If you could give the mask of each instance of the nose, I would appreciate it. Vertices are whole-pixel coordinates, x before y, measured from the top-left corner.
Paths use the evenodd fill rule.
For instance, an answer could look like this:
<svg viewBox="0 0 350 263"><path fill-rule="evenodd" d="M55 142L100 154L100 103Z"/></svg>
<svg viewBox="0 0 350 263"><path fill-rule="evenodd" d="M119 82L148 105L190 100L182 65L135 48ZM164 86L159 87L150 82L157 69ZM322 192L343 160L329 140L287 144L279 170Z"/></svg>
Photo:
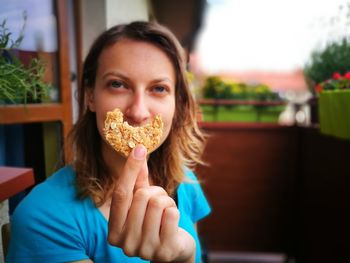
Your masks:
<svg viewBox="0 0 350 263"><path fill-rule="evenodd" d="M124 114L127 122L131 125L136 126L142 126L147 123L151 115L147 101L145 96L142 92L136 91L131 96Z"/></svg>

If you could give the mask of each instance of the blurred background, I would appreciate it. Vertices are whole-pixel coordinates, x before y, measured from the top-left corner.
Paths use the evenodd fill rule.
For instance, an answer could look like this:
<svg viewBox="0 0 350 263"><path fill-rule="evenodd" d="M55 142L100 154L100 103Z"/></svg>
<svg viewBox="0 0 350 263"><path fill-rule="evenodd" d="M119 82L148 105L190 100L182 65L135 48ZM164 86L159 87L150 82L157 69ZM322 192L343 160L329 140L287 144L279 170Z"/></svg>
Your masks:
<svg viewBox="0 0 350 263"><path fill-rule="evenodd" d="M197 102L200 127L210 136L204 155L208 165L197 167L196 172L201 181L213 210L211 215L199 224L204 262L349 262L349 248L350 168L348 164L350 144L350 1L346 0L145 0L26 0L0 0L0 167L30 167L32 180L28 180L28 174L9 180L4 170L0 170L0 225L6 224L14 209L33 186L43 181L56 170L58 160L62 155L67 161L72 159L70 148L61 149L65 139L76 118L76 90L84 58L92 42L99 33L116 24L140 20L154 20L170 28L178 38L188 54L188 79Z"/></svg>

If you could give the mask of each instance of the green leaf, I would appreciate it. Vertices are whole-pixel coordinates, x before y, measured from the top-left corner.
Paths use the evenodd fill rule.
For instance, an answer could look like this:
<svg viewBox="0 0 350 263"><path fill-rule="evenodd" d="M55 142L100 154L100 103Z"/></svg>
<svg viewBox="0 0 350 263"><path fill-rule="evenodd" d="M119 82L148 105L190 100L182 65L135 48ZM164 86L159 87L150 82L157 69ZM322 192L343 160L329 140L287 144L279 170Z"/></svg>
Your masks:
<svg viewBox="0 0 350 263"><path fill-rule="evenodd" d="M45 72L45 65L42 61L35 58L31 60L28 66L25 66L11 51L19 46L23 39L27 15L23 12L24 23L19 36L14 42L11 38L11 34L6 26L6 20L2 21L0 25L0 100L7 100L16 103L27 103L28 99L39 100L48 95L51 86L41 80Z"/></svg>

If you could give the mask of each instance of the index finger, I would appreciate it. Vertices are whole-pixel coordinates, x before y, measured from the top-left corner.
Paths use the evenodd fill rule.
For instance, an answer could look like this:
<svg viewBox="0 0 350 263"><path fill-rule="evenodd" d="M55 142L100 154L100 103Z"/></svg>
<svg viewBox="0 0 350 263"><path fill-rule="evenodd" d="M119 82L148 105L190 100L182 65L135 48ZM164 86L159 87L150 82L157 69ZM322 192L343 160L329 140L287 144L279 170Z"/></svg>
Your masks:
<svg viewBox="0 0 350 263"><path fill-rule="evenodd" d="M115 188L112 194L112 200L110 210L109 222L108 227L108 241L114 245L118 245L118 241L120 240L122 231L126 220L127 219L128 211L131 205L133 194L133 190L139 173L140 173L146 158L147 151L145 147L141 145L135 147L129 156L125 164L123 169L116 182Z"/></svg>
<svg viewBox="0 0 350 263"><path fill-rule="evenodd" d="M146 157L147 152L146 148L142 145L140 144L135 147L129 156L122 170L122 172L119 176L116 183L116 187L120 187L124 189L126 191L130 193L132 193L136 182L136 180L143 167Z"/></svg>
<svg viewBox="0 0 350 263"><path fill-rule="evenodd" d="M133 191L135 193L136 190L140 188L147 187L151 186L150 185L149 183L148 172L147 160L145 160L139 173L136 180Z"/></svg>

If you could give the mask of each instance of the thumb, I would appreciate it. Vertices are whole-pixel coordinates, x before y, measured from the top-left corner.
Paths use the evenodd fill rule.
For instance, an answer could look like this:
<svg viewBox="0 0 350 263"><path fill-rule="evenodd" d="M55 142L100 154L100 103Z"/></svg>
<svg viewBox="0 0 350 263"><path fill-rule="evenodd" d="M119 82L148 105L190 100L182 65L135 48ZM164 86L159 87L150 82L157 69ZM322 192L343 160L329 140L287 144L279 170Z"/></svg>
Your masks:
<svg viewBox="0 0 350 263"><path fill-rule="evenodd" d="M137 177L135 184L134 191L135 191L140 188L147 187L149 187L150 186L149 181L148 175L149 175L148 171L147 160L145 160L141 169Z"/></svg>

